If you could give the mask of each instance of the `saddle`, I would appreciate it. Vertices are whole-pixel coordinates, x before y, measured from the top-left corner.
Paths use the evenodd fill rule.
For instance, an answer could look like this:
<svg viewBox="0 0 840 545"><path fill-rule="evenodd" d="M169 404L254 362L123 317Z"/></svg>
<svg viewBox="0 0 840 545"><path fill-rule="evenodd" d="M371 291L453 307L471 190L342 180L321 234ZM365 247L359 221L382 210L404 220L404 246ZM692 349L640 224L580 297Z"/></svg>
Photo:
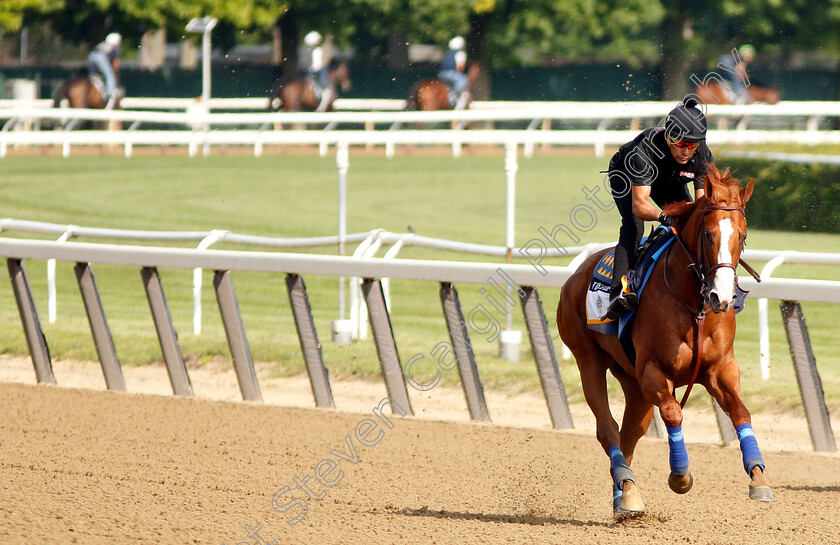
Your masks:
<svg viewBox="0 0 840 545"><path fill-rule="evenodd" d="M450 87L447 97L447 101L450 108L454 110L460 110L465 109L467 103L469 98L469 91L465 90L460 93L456 92Z"/></svg>
<svg viewBox="0 0 840 545"><path fill-rule="evenodd" d="M100 74L96 73L90 73L88 78L91 85L96 88L99 93L101 97L107 97L108 95L104 79Z"/></svg>
<svg viewBox="0 0 840 545"><path fill-rule="evenodd" d="M625 313L617 320L605 318L609 301L610 289L613 277L614 249L603 256L596 265L586 298L587 325L589 329L622 337L635 310ZM636 257L631 269L626 276L631 289L640 298L647 282L653 270L655 264L670 244L675 240L676 236L672 230L663 226L653 229L649 236L643 238L642 243L636 253Z"/></svg>

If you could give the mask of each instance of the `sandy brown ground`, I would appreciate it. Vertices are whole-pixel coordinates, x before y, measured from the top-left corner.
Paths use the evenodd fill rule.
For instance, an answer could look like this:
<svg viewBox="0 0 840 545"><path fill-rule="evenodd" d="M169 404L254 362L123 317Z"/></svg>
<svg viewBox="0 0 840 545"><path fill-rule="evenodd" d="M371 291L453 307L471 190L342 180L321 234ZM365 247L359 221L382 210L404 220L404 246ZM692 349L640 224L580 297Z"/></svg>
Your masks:
<svg viewBox="0 0 840 545"><path fill-rule="evenodd" d="M370 412L386 394L383 385L358 381L333 385L338 410L314 409L306 378L260 379L266 404L241 403L233 371L211 366L190 371L197 400L171 397L164 367L124 368L129 394L104 392L101 370L94 363L55 362L58 387L36 385L31 365L27 359L0 358L0 543L259 543L253 529L265 542L290 543L564 543L621 544L677 542L707 544L754 543L838 543L837 518L840 513L840 455L812 453L805 420L793 415L756 415L754 422L777 500L769 505L750 501L738 446L718 447L712 411L688 413L684 422L696 487L683 497L667 489L667 442L643 438L633 464L649 513L637 521L615 523L611 518L608 461L593 437L593 424L585 407L572 406L576 431L551 430L542 398L527 394L512 396L488 392L488 404L496 425L468 423L462 394L456 389L439 388L411 398L418 417L392 420L392 429ZM296 507L281 511L294 497L307 498L294 481L306 479L312 495L306 513L293 527L285 521L303 513ZM381 436L379 443L366 447L354 431L369 418L378 425L367 437ZM321 477L336 480L330 488L316 482L315 469L323 459L334 461L321 464ZM291 490L273 502L273 495L288 486Z"/></svg>

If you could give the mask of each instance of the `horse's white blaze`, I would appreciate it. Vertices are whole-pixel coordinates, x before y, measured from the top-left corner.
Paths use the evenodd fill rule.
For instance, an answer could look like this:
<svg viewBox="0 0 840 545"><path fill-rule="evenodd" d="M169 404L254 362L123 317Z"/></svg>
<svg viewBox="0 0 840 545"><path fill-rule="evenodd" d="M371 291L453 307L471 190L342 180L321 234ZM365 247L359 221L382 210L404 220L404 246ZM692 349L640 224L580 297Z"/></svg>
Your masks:
<svg viewBox="0 0 840 545"><path fill-rule="evenodd" d="M712 292L716 294L720 302L721 308L727 308L732 301L735 288L735 272L734 268L726 267L718 268L715 274ZM717 259L717 264L732 264L732 256L730 252L730 240L734 233L734 229L730 219L726 218L719 221L720 243Z"/></svg>

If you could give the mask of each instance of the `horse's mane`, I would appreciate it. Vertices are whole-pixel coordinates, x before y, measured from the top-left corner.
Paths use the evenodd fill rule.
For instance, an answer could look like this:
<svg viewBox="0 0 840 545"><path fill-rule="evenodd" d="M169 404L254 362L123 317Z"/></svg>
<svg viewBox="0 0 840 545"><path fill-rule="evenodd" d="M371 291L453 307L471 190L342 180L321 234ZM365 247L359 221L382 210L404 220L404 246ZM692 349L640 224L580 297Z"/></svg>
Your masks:
<svg viewBox="0 0 840 545"><path fill-rule="evenodd" d="M684 228L690 217L697 207L708 204L723 205L743 205L740 201L740 181L732 176L728 167L720 172L714 164L710 164L707 169L704 188L705 196L696 202L685 201L668 204L662 209L665 214L675 220L677 230L680 231Z"/></svg>

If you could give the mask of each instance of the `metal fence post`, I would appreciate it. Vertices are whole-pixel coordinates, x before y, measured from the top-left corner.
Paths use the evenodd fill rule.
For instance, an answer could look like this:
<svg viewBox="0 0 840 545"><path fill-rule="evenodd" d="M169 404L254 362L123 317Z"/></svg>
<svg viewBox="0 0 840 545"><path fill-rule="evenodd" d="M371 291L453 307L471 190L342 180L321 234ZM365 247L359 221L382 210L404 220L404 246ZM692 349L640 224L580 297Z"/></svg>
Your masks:
<svg viewBox="0 0 840 545"><path fill-rule="evenodd" d="M53 372L49 350L39 319L26 269L23 260L8 258L7 265L23 328L35 370L38 383L57 384Z"/></svg>
<svg viewBox="0 0 840 545"><path fill-rule="evenodd" d="M451 283L441 281L440 297L451 341L457 360L462 384L472 419L479 421L490 421L483 388L476 364L472 347L456 289Z"/></svg>
<svg viewBox="0 0 840 545"><path fill-rule="evenodd" d="M220 271L216 270L214 276L214 285L220 310L241 392L244 400L253 401L263 401L255 369L236 298L230 271Z"/></svg>
<svg viewBox="0 0 840 545"><path fill-rule="evenodd" d="M394 336L389 314L385 302L380 280L367 278L362 282L362 290L367 304L371 327L373 331L378 354L389 397L410 415L414 414L411 406Z"/></svg>
<svg viewBox="0 0 840 545"><path fill-rule="evenodd" d="M523 294L521 304L540 378L541 383L549 410L553 427L560 429L569 429L574 427L573 422L552 341L539 296L535 287L521 287Z"/></svg>
<svg viewBox="0 0 840 545"><path fill-rule="evenodd" d="M153 267L143 267L141 271L141 275L160 344L174 394L190 397L194 395L191 383L173 325L160 278L157 269Z"/></svg>
<svg viewBox="0 0 840 545"><path fill-rule="evenodd" d="M94 340L95 345L100 361L108 390L126 391L126 387L120 364L101 301L96 284L94 275L89 263L78 262L75 266L75 271Z"/></svg>
<svg viewBox="0 0 840 545"><path fill-rule="evenodd" d="M795 301L782 301L780 306L798 382L802 397L813 445L816 451L834 452L837 450L832 431L829 414L826 406L822 387L803 314L799 302Z"/></svg>
<svg viewBox="0 0 840 545"><path fill-rule="evenodd" d="M304 281L302 277L296 274L287 274L286 279L287 289L298 335L317 407L335 408L329 380L328 370L325 366L321 349L314 323Z"/></svg>

